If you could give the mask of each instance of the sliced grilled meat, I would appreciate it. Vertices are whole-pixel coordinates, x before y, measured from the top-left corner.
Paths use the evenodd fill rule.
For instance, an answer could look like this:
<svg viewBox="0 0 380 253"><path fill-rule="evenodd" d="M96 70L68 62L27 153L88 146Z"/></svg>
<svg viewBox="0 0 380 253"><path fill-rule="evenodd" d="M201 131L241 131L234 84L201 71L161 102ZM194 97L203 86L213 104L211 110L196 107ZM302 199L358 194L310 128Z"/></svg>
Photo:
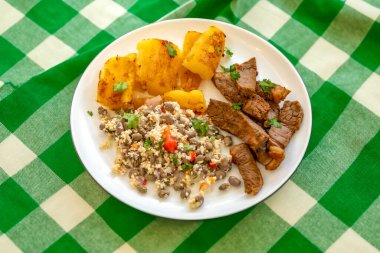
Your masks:
<svg viewBox="0 0 380 253"><path fill-rule="evenodd" d="M268 135L263 128L254 122L242 112L233 109L231 104L224 102L212 99L211 98L207 109L207 113L214 125L242 139L244 143L246 143L256 149L264 145L268 139Z"/></svg>
<svg viewBox="0 0 380 253"><path fill-rule="evenodd" d="M303 111L301 106L299 102L297 101L285 101L280 111L279 118L280 121L285 124L294 132L298 130L303 118Z"/></svg>
<svg viewBox="0 0 380 253"><path fill-rule="evenodd" d="M256 83L257 69L256 60L255 58L251 58L251 59L241 64L235 65L237 66L236 68L240 75L240 79L239 77L236 82L237 86L238 89L241 95L247 97L251 97L256 91Z"/></svg>
<svg viewBox="0 0 380 253"><path fill-rule="evenodd" d="M249 100L248 100L244 103L243 108L242 108L244 112L256 119L260 121L265 120L268 113L271 109L271 108L268 102L258 95L254 94L253 95Z"/></svg>
<svg viewBox="0 0 380 253"><path fill-rule="evenodd" d="M234 82L230 77L230 73L228 72L216 72L213 78L213 81L216 87L229 102L236 103L241 102L245 99L239 94L239 90Z"/></svg>
<svg viewBox="0 0 380 253"><path fill-rule="evenodd" d="M256 195L261 189L263 184L263 179L261 173L251 152L247 144L242 143L242 144L235 145L230 148L230 153L232 157L232 161L238 166L239 170L244 182L245 192L248 194Z"/></svg>
<svg viewBox="0 0 380 253"><path fill-rule="evenodd" d="M264 92L260 86L259 84L260 82L261 81L257 82L256 91L256 93L265 99L269 101L272 101L278 104L279 103L286 98L286 97L290 92L291 91L282 86L277 84L275 84L275 87L269 90L271 91L267 92Z"/></svg>
<svg viewBox="0 0 380 253"><path fill-rule="evenodd" d="M268 132L268 133L271 139L275 141L279 144L281 148L285 148L288 144L293 134L293 131L286 125L282 123L281 125L282 126L278 128L272 125Z"/></svg>

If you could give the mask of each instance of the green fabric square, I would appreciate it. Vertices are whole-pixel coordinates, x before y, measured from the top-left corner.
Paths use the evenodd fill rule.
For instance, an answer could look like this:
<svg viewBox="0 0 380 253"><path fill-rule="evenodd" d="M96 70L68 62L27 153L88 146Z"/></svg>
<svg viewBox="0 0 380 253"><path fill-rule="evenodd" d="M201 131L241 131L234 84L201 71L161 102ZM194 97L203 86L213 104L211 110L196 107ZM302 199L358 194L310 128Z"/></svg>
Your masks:
<svg viewBox="0 0 380 253"><path fill-rule="evenodd" d="M39 73L43 71L43 69L32 60L28 57L24 57L23 59L18 62L11 68L6 72L3 74L2 79L11 81L13 83L17 86L18 86L26 81L30 78ZM22 75L19 73L23 73Z"/></svg>
<svg viewBox="0 0 380 253"><path fill-rule="evenodd" d="M9 177L1 167L0 168L0 185L6 180L9 178Z"/></svg>
<svg viewBox="0 0 380 253"><path fill-rule="evenodd" d="M89 172L84 172L79 176L70 184L75 191L89 204L95 209L105 201L109 196L109 195L103 188L99 186L95 180L87 173Z"/></svg>
<svg viewBox="0 0 380 253"><path fill-rule="evenodd" d="M373 20L356 11L350 7L345 5L338 15L333 21L326 31L323 36L325 38L334 44L339 48L350 54L356 49L363 39L373 23Z"/></svg>
<svg viewBox="0 0 380 253"><path fill-rule="evenodd" d="M12 133L0 122L0 143L5 139ZM4 89L4 85L0 90L0 92L3 87Z"/></svg>
<svg viewBox="0 0 380 253"><path fill-rule="evenodd" d="M299 21L319 35L322 35L326 29L327 29L331 22L336 16L344 5L344 1L336 1L314 0L304 0L299 6L295 12L292 17Z"/></svg>
<svg viewBox="0 0 380 253"><path fill-rule="evenodd" d="M116 4L117 3L126 9L130 8L136 1L137 0L115 0ZM183 3L185 1L186 2L189 0L182 0Z"/></svg>
<svg viewBox="0 0 380 253"><path fill-rule="evenodd" d="M16 243L19 248L25 252L33 253L36 252L41 252L51 245L55 241L62 236L64 232L56 222L45 213L42 209L38 208L31 213L19 223L6 234Z"/></svg>
<svg viewBox="0 0 380 253"><path fill-rule="evenodd" d="M130 239L143 228L156 218L151 215L144 213L125 204L113 197L111 197L103 203L96 211L112 229L114 231L126 241ZM128 229L124 229L127 227L128 225ZM128 213L128 215L124 214Z"/></svg>
<svg viewBox="0 0 380 253"><path fill-rule="evenodd" d="M357 158L347 170L331 188L320 200L320 204L340 219L349 226L352 226L356 221L368 208L380 194L380 159L380 130L375 137L367 143Z"/></svg>
<svg viewBox="0 0 380 253"><path fill-rule="evenodd" d="M366 2L380 9L380 2L377 0L363 0Z"/></svg>
<svg viewBox="0 0 380 253"><path fill-rule="evenodd" d="M78 53L81 53L92 49L102 45L106 46L107 45L114 40L114 37L112 36L107 32L103 30L100 32L82 47L78 50Z"/></svg>
<svg viewBox="0 0 380 253"><path fill-rule="evenodd" d="M371 74L373 73L356 61L350 58L329 78L329 81L342 90L351 96L353 96L360 87L368 78Z"/></svg>
<svg viewBox="0 0 380 253"><path fill-rule="evenodd" d="M324 251L328 248L349 228L345 225L338 219L325 209L318 204L317 204L305 215L299 220L295 226L301 233L317 246Z"/></svg>
<svg viewBox="0 0 380 253"><path fill-rule="evenodd" d="M73 180L85 170L77 155L74 148L71 137L70 131L67 131L64 135L45 151L39 156L41 160L53 170L61 179L67 183L71 182Z"/></svg>
<svg viewBox="0 0 380 253"><path fill-rule="evenodd" d="M278 7L290 15L292 15L294 12L298 7L302 1L303 0L289 0L285 1L281 0L270 0L270 2L271 2Z"/></svg>
<svg viewBox="0 0 380 253"><path fill-rule="evenodd" d="M378 21L379 22L374 22L374 23L364 39L357 49L356 49L352 55L352 58L356 59L358 61L362 64L366 66L373 71L376 71L380 64L380 49L379 45L380 29L380 22Z"/></svg>
<svg viewBox="0 0 380 253"><path fill-rule="evenodd" d="M96 35L100 30L92 23L81 15L77 15L72 19L63 27L56 32L55 36L71 47L77 51L80 48Z"/></svg>
<svg viewBox="0 0 380 253"><path fill-rule="evenodd" d="M38 206L36 202L11 178L8 178L4 183L0 185L0 230L5 233L16 224L23 219L34 209Z"/></svg>
<svg viewBox="0 0 380 253"><path fill-rule="evenodd" d="M312 71L311 71L300 63L298 63L295 67L298 72L302 78L307 89L308 93L310 97L323 85L324 81L323 79L322 79L316 74Z"/></svg>
<svg viewBox="0 0 380 253"><path fill-rule="evenodd" d="M289 229L286 234L275 244L273 246L268 252L273 253L279 253L300 252L308 252L306 253L323 252L319 249L299 232L297 229L293 228Z"/></svg>
<svg viewBox="0 0 380 253"><path fill-rule="evenodd" d="M54 33L62 27L72 18L78 13L75 10L60 0L42 0L29 11L26 15L28 17L42 27L47 31L52 34Z"/></svg>
<svg viewBox="0 0 380 253"><path fill-rule="evenodd" d="M52 172L39 158L35 159L23 169L14 176L13 177L16 182L32 197L39 203L41 203L65 185L63 181Z"/></svg>
<svg viewBox="0 0 380 253"><path fill-rule="evenodd" d="M379 249L380 249L380 242L379 238L380 230L379 222L380 218L380 195L375 202L371 205L357 221L352 228L361 235L364 239L369 241L372 244Z"/></svg>
<svg viewBox="0 0 380 253"><path fill-rule="evenodd" d="M248 0L244 1L235 1L231 3L231 8L235 16L242 18L258 1L259 0Z"/></svg>
<svg viewBox="0 0 380 253"><path fill-rule="evenodd" d="M209 253L228 252L236 252L236 246L239 245L239 252L267 252L272 245L281 238L290 227L286 222L277 215L266 205L263 203L257 206L244 218L238 223L208 251ZM252 227L256 231L261 231L257 233L252 233Z"/></svg>
<svg viewBox="0 0 380 253"><path fill-rule="evenodd" d="M129 10L128 8L128 12L132 13L146 22L149 23L156 21L163 16L178 7L178 6L179 5L171 0L160 1L162 0L149 0L151 1L138 0Z"/></svg>
<svg viewBox="0 0 380 253"><path fill-rule="evenodd" d="M9 29L3 34L4 37L20 50L26 54L36 47L38 45L46 38L50 35L48 33L29 19L30 18L24 17L21 20Z"/></svg>
<svg viewBox="0 0 380 253"><path fill-rule="evenodd" d="M146 24L147 23L130 13L126 12L123 16L120 17L107 27L106 30L109 34L116 38L117 38L125 34L142 26Z"/></svg>
<svg viewBox="0 0 380 253"><path fill-rule="evenodd" d="M260 33L260 32L253 28L249 25L243 21L241 20L239 20L236 24L236 25L249 31L260 37L265 40L269 40L264 36Z"/></svg>
<svg viewBox="0 0 380 253"><path fill-rule="evenodd" d="M24 57L24 55L18 48L13 45L7 40L4 38L0 36L0 53L1 57L0 66L0 76L7 71L14 65Z"/></svg>
<svg viewBox="0 0 380 253"><path fill-rule="evenodd" d="M6 83L1 87L0 88L0 101L2 100L9 95L15 90L15 87L11 85L9 84L11 83ZM0 139L1 141L1 136L2 134L0 131Z"/></svg>
<svg viewBox="0 0 380 253"><path fill-rule="evenodd" d="M43 252L48 253L66 253L70 252L71 253L86 252L78 243L78 242L73 239L69 234L66 234L63 236L53 244L45 251Z"/></svg>
<svg viewBox="0 0 380 253"><path fill-rule="evenodd" d="M24 13L26 13L34 6L40 1L38 0L27 0L29 1L21 0L7 0L11 5L19 10Z"/></svg>
<svg viewBox="0 0 380 253"><path fill-rule="evenodd" d="M318 36L308 29L303 25L294 19L290 19L271 39L273 41L279 45L292 55L299 59L306 53L309 49L317 40Z"/></svg>
<svg viewBox="0 0 380 253"><path fill-rule="evenodd" d="M226 6L220 13L216 19L225 22L235 24L240 20L233 12L231 8L231 4L227 5Z"/></svg>
<svg viewBox="0 0 380 253"><path fill-rule="evenodd" d="M311 98L312 112L313 110L312 119L313 117L312 133L306 153L306 156L317 146L320 141L335 123L336 121L344 110L351 99L348 95L327 81Z"/></svg>
<svg viewBox="0 0 380 253"><path fill-rule="evenodd" d="M69 5L73 8L79 12L82 9L90 3L93 1L91 0L63 0L65 3Z"/></svg>
<svg viewBox="0 0 380 253"><path fill-rule="evenodd" d="M121 246L124 242L119 236L115 234L105 222L95 213L93 213L86 219L70 231L70 235L88 252L112 252ZM113 213L108 213L108 216L113 216ZM128 230L126 226L123 230ZM123 214L127 217L126 213ZM129 229L130 224L128 224Z"/></svg>
<svg viewBox="0 0 380 253"><path fill-rule="evenodd" d="M299 61L298 58L294 57L292 54L285 50L285 49L275 42L271 40L268 41L275 46L293 65L296 65L298 62Z"/></svg>

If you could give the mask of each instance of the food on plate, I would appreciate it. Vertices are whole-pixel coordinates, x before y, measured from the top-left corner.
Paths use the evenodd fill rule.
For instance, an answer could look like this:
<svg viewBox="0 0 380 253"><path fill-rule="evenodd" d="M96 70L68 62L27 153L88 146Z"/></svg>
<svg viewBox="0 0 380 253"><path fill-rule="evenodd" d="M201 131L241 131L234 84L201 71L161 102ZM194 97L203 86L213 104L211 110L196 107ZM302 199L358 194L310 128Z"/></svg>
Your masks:
<svg viewBox="0 0 380 253"><path fill-rule="evenodd" d="M199 38L195 41L193 46L183 62L183 66L185 67L194 73L200 75L202 79L211 79L214 75L224 51L225 45L225 34L220 30L214 26L210 26L205 32L201 34Z"/></svg>
<svg viewBox="0 0 380 253"><path fill-rule="evenodd" d="M101 122L99 128L116 141L117 153L113 170L117 174L129 176L131 185L138 191L142 193L147 192L147 182L154 182L158 197L163 198L169 197L169 187L179 192L182 199L189 199L190 208L195 208L202 205L205 192L211 189L215 182L224 178L231 169L231 155L220 152L225 143L221 139L225 137L219 133L218 129L209 122L206 116L196 116L192 110L182 110L177 102L165 102L154 107L142 106L132 112L112 112L100 107L99 111ZM192 194L190 188L194 183L199 185L197 191ZM215 138L216 133L219 137Z"/></svg>
<svg viewBox="0 0 380 253"><path fill-rule="evenodd" d="M230 148L230 153L232 157L232 161L237 164L240 173L242 177L244 182L245 192L248 194L256 195L261 189L263 185L263 179L261 173L251 152L247 144L242 143L242 144L235 145Z"/></svg>
<svg viewBox="0 0 380 253"><path fill-rule="evenodd" d="M132 96L133 87L135 84L135 68L136 54L132 53L125 56L116 56L111 58L105 63L104 68L100 71L99 76L97 102L111 109L115 109L126 108L130 107Z"/></svg>
<svg viewBox="0 0 380 253"><path fill-rule="evenodd" d="M174 89L177 85L178 70L181 66L182 60L182 53L178 46L171 42L165 40L155 39L144 39L137 44L137 71L138 81L142 87L147 89L148 93L152 95L160 95Z"/></svg>
<svg viewBox="0 0 380 253"><path fill-rule="evenodd" d="M198 88L202 80L202 79L199 75L192 72L188 69L183 66L182 65L179 71L180 87L181 88L186 91L190 91ZM183 58L185 59L188 54L193 46L196 40L200 37L201 33L194 31L188 31L185 36L184 40L183 49Z"/></svg>
<svg viewBox="0 0 380 253"><path fill-rule="evenodd" d="M236 82L239 93L243 96L247 96L249 97L250 95L255 93L256 89L256 83L257 69L256 60L255 58L251 58L251 59L244 63L240 65L235 63L235 67L239 76Z"/></svg>
<svg viewBox="0 0 380 253"><path fill-rule="evenodd" d="M182 109L190 109L198 113L204 113L206 110L206 102L203 93L199 90L193 90L189 92L184 91L180 90L171 90L173 91L166 92L163 96L163 100L166 101L174 101L178 103Z"/></svg>

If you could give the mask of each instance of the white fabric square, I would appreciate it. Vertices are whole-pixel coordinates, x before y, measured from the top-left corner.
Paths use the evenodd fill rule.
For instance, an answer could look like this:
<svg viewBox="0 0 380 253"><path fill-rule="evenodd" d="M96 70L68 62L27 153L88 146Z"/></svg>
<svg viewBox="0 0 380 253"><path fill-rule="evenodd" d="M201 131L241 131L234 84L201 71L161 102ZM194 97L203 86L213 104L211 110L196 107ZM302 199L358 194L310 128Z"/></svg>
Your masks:
<svg viewBox="0 0 380 253"><path fill-rule="evenodd" d="M241 20L268 38L271 38L290 18L290 16L274 5L267 0L260 1L243 16Z"/></svg>
<svg viewBox="0 0 380 253"><path fill-rule="evenodd" d="M316 204L316 200L314 199L308 194L293 182L289 180L280 190L271 197L266 200L265 202L274 212L291 225L293 225L301 218Z"/></svg>
<svg viewBox="0 0 380 253"><path fill-rule="evenodd" d="M346 3L347 5L364 15L374 20L375 20L379 17L380 13L380 9L373 6L365 1L361 0L347 0Z"/></svg>
<svg viewBox="0 0 380 253"><path fill-rule="evenodd" d="M93 208L86 203L70 186L67 185L53 195L41 204L41 208L48 214L66 231L70 230L86 218L93 212Z"/></svg>
<svg viewBox="0 0 380 253"><path fill-rule="evenodd" d="M23 142L18 139L15 135L12 134L0 143L0 165L6 173L10 176L12 176L22 169L37 157L27 146L25 146Z"/></svg>
<svg viewBox="0 0 380 253"><path fill-rule="evenodd" d="M80 11L80 14L85 17L101 29L105 29L107 27L127 11L121 6L113 1L107 0L96 0L88 5Z"/></svg>
<svg viewBox="0 0 380 253"><path fill-rule="evenodd" d="M18 22L20 20L21 20L24 15L5 1L0 1L0 34L2 34L12 26Z"/></svg>
<svg viewBox="0 0 380 253"><path fill-rule="evenodd" d="M3 233L0 237L0 252L9 253L22 253L22 252L14 243L11 239L4 234Z"/></svg>
<svg viewBox="0 0 380 253"><path fill-rule="evenodd" d="M356 101L360 103L367 108L380 117L380 77L377 73L373 73L362 85L356 92L353 97Z"/></svg>
<svg viewBox="0 0 380 253"><path fill-rule="evenodd" d="M319 75L322 79L327 80L349 57L349 55L336 47L329 42L322 38L319 38L300 60L301 65L302 64Z"/></svg>
<svg viewBox="0 0 380 253"><path fill-rule="evenodd" d="M54 36L50 36L47 38L30 52L29 52L27 56L44 69L48 69L62 62L75 54L75 51L70 47Z"/></svg>
<svg viewBox="0 0 380 253"><path fill-rule="evenodd" d="M327 249L326 253L338 253L342 252L347 253L355 253L359 252L374 253L378 253L379 251L373 246L365 240L358 234L353 230L350 227L346 232L342 234L340 238L339 238Z"/></svg>
<svg viewBox="0 0 380 253"><path fill-rule="evenodd" d="M138 252L136 251L127 243L124 244L112 253L134 253Z"/></svg>

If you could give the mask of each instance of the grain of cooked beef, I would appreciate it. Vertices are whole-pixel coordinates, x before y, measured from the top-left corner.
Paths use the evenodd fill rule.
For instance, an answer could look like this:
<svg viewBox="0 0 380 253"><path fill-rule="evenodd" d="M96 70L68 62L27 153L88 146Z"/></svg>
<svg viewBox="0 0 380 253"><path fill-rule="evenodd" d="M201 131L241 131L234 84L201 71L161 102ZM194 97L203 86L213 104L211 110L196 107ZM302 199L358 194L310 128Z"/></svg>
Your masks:
<svg viewBox="0 0 380 253"><path fill-rule="evenodd" d="M253 95L253 96L244 103L242 110L249 115L256 119L260 121L265 120L269 111L271 110L271 108L268 102L258 95L254 94Z"/></svg>
<svg viewBox="0 0 380 253"><path fill-rule="evenodd" d="M285 101L280 111L279 118L280 121L288 126L294 132L298 130L303 118L303 111L301 105L298 101Z"/></svg>
<svg viewBox="0 0 380 253"><path fill-rule="evenodd" d="M240 76L236 81L237 87L239 91L242 96L249 97L256 92L256 83L257 69L256 60L254 57L249 60L241 64L237 64L236 68Z"/></svg>
<svg viewBox="0 0 380 253"><path fill-rule="evenodd" d="M282 123L280 123L281 127L278 128L272 125L268 132L268 133L271 139L278 143L282 148L285 148L288 144L293 134L293 132L289 126Z"/></svg>
<svg viewBox="0 0 380 253"><path fill-rule="evenodd" d="M246 194L256 195L261 189L263 185L263 179L261 173L251 152L247 144L242 143L242 144L235 145L230 148L230 153L232 157L232 161L237 165L240 173L243 179Z"/></svg>
<svg viewBox="0 0 380 253"><path fill-rule="evenodd" d="M213 81L216 87L222 94L227 100L233 103L238 103L243 101L243 97L239 94L239 90L234 82L230 77L230 73L228 72L216 72L213 78Z"/></svg>
<svg viewBox="0 0 380 253"><path fill-rule="evenodd" d="M273 101L278 104L279 103L286 98L286 97L290 92L291 91L282 86L277 84L274 85L276 86L268 91L270 92L264 92L260 85L259 86L260 81L258 81L256 87L256 93L261 96L266 100L271 101Z"/></svg>
<svg viewBox="0 0 380 253"><path fill-rule="evenodd" d="M264 165L266 170L273 170L277 169L285 157L285 150L282 148L274 141L270 138L265 146L262 147L258 149L253 149L251 146L251 148L254 152L257 159L260 163Z"/></svg>
<svg viewBox="0 0 380 253"><path fill-rule="evenodd" d="M256 149L260 147L265 144L268 139L268 135L263 128L254 122L247 116L243 113L239 111L233 109L231 104L224 102L212 99L211 98L207 109L207 113L213 124L222 129L242 139L246 143Z"/></svg>

